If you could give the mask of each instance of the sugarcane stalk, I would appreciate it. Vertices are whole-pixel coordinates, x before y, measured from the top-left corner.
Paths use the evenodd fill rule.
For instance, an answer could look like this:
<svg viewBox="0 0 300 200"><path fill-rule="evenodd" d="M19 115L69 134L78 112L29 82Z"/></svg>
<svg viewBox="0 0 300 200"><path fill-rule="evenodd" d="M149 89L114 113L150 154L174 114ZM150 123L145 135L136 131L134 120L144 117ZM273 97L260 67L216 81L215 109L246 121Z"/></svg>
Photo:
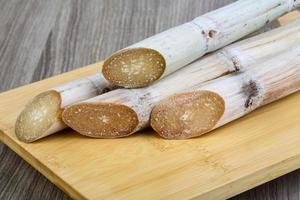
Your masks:
<svg viewBox="0 0 300 200"><path fill-rule="evenodd" d="M184 24L168 30L137 43L110 56L104 63L102 71L106 79L116 85L128 88L132 88L148 86L157 80L177 70L194 61L209 52L214 51L231 43L257 30L287 12L299 6L299 1L289 0L240 0L229 5L206 14Z"/></svg>
<svg viewBox="0 0 300 200"><path fill-rule="evenodd" d="M275 56L285 51L300 42L300 19L289 24L273 30L239 42L231 45L215 53L209 55L170 75L150 86L145 88L131 89L118 89L68 107L63 113L63 119L66 124L81 134L92 137L103 138L114 138L127 136L148 126L149 126L150 113L155 104L161 100L173 94L187 89L193 86L231 73L247 71L250 66L260 60Z"/></svg>
<svg viewBox="0 0 300 200"><path fill-rule="evenodd" d="M106 91L111 89L112 85L105 79L102 74L96 74L90 76L79 79L53 88L41 93L36 96L27 104L18 117L15 126L15 132L18 139L25 142L32 142L64 129L67 127L63 122L61 118L61 114L64 108L74 103L82 101L93 97L101 94Z"/></svg>
<svg viewBox="0 0 300 200"><path fill-rule="evenodd" d="M282 55L269 57L269 59L261 63L257 63L246 71L242 73L229 75L220 78L206 83L195 86L188 92L174 95L162 101L154 107L151 116L151 125L156 132L165 139L186 139L200 136L223 125L241 117L262 106L284 97L300 90L300 44L296 47L288 49Z"/></svg>

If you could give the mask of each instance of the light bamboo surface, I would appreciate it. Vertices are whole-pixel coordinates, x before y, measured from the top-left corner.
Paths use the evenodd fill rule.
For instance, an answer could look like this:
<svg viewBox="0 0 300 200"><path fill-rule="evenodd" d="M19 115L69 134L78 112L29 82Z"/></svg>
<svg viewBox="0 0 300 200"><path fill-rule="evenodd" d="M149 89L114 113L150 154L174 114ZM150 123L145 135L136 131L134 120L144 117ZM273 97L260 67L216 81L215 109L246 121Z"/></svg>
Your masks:
<svg viewBox="0 0 300 200"><path fill-rule="evenodd" d="M300 167L300 139L299 135L300 125L300 93L295 94L260 109L243 118L236 121L200 138L183 141L170 141L159 138L150 130L126 138L111 140L107 139L92 139L81 136L70 129L31 144L26 144L18 141L14 134L14 124L17 116L26 102L35 95L44 90L95 72L102 64L98 63L84 68L22 87L0 94L0 139L42 173L74 198L79 199L155 199L159 198L170 199L188 199L192 198L205 199L224 199L254 187L296 169Z"/></svg>

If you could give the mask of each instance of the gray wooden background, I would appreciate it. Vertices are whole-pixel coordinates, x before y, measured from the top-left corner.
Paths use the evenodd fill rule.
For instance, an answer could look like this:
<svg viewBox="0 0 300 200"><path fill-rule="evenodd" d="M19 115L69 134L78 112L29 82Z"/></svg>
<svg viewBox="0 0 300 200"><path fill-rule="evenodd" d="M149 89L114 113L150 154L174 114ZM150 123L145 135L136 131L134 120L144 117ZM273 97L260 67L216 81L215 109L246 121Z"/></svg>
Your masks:
<svg viewBox="0 0 300 200"><path fill-rule="evenodd" d="M102 60L114 51L173 26L183 23L199 15L234 1L235 0L0 0L0 92L78 68L82 66ZM41 199L45 200L68 199L70 198L23 160L5 145L0 142L0 199ZM300 199L300 171L296 171L232 198L237 199Z"/></svg>

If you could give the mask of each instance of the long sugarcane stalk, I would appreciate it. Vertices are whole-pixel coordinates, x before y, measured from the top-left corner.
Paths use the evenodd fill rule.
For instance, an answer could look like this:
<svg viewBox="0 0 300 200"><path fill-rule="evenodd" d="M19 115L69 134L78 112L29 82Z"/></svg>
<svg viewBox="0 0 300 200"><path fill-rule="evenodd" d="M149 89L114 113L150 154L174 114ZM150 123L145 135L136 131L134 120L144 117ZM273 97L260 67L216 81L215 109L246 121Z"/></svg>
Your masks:
<svg viewBox="0 0 300 200"><path fill-rule="evenodd" d="M150 114L153 106L161 100L169 96L198 84L217 78L226 74L247 70L250 65L264 59L274 56L283 52L300 42L300 19L289 24L257 36L236 43L203 58L176 72L154 84L146 88L132 89L118 89L74 105L67 108L63 113L63 119L66 124L80 133L88 136L102 138L111 138L127 136L149 125Z"/></svg>
<svg viewBox="0 0 300 200"><path fill-rule="evenodd" d="M102 74L97 74L82 78L78 80L73 81L60 86L55 87L47 91L43 92L39 94L30 101L25 107L18 117L15 127L15 133L19 140L26 142L32 142L39 139L59 131L65 129L66 127L61 118L61 114L63 110L63 108L72 104L78 102L88 99L101 94L106 91L111 89L112 85L105 79Z"/></svg>
<svg viewBox="0 0 300 200"><path fill-rule="evenodd" d="M300 44L297 47L285 50L287 51L279 56L274 56L262 63L257 63L246 72L235 75L228 75L204 84L193 87L190 92L175 95L160 102L153 110L151 116L151 125L159 135L167 139L185 139L199 136L206 133L227 123L239 118L260 107L274 101L300 90Z"/></svg>
<svg viewBox="0 0 300 200"><path fill-rule="evenodd" d="M237 40L262 27L266 24L294 8L299 6L299 0L239 0L239 1L196 18L190 22L184 24L168 30L137 43L110 56L105 62L103 68L103 75L113 84L129 88L143 87L151 84L155 81L181 68L209 52L214 51Z"/></svg>

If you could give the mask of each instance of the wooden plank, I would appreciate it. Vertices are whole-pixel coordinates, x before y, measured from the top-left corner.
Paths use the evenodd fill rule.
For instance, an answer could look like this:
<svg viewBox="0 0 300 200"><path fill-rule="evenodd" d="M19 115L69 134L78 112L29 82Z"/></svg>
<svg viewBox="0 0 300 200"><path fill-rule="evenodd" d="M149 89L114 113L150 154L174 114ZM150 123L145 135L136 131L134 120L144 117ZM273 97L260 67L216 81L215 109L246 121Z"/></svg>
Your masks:
<svg viewBox="0 0 300 200"><path fill-rule="evenodd" d="M45 45L47 38L51 34L51 30L55 23L56 17L59 12L59 8L62 4L61 1L56 0L43 3L41 1L35 0L28 2L20 0L12 0L12 2L8 1L0 2L1 11L0 12L1 25L0 32L0 67L1 65L0 76L1 80L5 80L2 84L0 90L14 86L14 84L23 84L31 81L31 77L34 72L34 67L38 64L40 56ZM14 74L23 74L17 79L15 79Z"/></svg>

